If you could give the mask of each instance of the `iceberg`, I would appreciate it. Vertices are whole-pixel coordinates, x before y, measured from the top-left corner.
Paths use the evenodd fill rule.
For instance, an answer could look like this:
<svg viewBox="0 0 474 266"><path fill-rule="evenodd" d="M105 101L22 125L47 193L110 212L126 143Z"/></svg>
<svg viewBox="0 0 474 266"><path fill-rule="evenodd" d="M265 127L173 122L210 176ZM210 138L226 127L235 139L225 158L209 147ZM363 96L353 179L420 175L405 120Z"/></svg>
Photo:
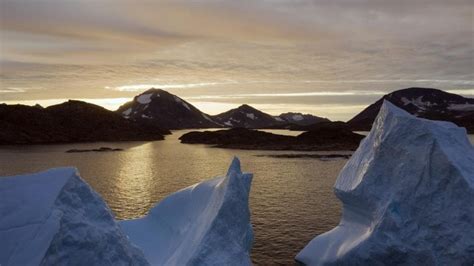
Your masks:
<svg viewBox="0 0 474 266"><path fill-rule="evenodd" d="M58 168L35 174L0 178L0 194L3 198L0 202L0 265L246 265L251 265L250 255L253 239L253 234L248 203L252 174L241 172L239 160L235 157L226 175L205 181L179 191L165 198L143 218L117 222L101 197L86 183L81 179L75 168Z"/></svg>
<svg viewBox="0 0 474 266"><path fill-rule="evenodd" d="M385 101L370 132L339 174L334 189L336 196L343 202L343 212L339 225L330 231L316 237L302 250L295 256L297 261L307 265L473 265L474 258L474 149L468 140L465 129L448 122L432 121L415 117Z"/></svg>
<svg viewBox="0 0 474 266"><path fill-rule="evenodd" d="M241 172L239 160L235 157L226 175L202 182L179 191L167 197L152 208L147 216L138 219L121 221L120 225L126 233L131 241L143 251L147 260L153 265L251 265L250 255L253 239L253 234L248 203L252 174Z"/></svg>
<svg viewBox="0 0 474 266"><path fill-rule="evenodd" d="M118 224L114 219L110 210L98 194L91 189L79 176L75 168L58 168L35 174L0 178L0 194L2 198L0 202L0 265L145 265L149 265L142 252L130 243Z"/></svg>

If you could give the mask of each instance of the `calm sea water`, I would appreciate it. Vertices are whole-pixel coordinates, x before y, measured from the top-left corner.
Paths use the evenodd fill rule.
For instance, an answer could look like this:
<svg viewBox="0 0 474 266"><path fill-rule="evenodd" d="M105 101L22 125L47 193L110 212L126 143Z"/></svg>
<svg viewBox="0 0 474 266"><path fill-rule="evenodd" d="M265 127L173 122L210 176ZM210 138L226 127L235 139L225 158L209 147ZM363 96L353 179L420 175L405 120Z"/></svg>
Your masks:
<svg viewBox="0 0 474 266"><path fill-rule="evenodd" d="M251 151L211 148L204 145L180 144L178 138L187 131L176 131L164 141L150 142L97 143L79 144L0 147L0 176L29 173L62 166L76 166L82 177L97 191L102 195L119 220L144 216L152 206L169 194L200 181L216 176L225 174L233 156L237 156L241 159L243 171L255 173L250 196L250 204L255 236L252 258L255 265L291 265L296 254L315 236L329 230L337 225L340 217L341 205L332 192L332 187L339 172L347 160L321 161L317 159L298 158L294 159L259 157L255 155L309 153L307 152L263 151ZM103 153L65 153L66 150L74 148L78 149L97 148L103 146L126 149L124 151ZM287 134L297 134L300 132L272 131ZM469 137L474 143L474 136Z"/></svg>

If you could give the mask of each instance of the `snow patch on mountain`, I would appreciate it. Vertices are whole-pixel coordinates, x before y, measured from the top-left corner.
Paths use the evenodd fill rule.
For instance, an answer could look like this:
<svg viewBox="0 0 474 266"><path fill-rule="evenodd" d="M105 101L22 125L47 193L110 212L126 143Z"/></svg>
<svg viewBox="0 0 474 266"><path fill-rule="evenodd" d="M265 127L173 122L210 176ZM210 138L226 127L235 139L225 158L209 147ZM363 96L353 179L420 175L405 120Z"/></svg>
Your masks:
<svg viewBox="0 0 474 266"><path fill-rule="evenodd" d="M151 102L151 98L153 95L153 93L149 93L147 94L143 94L138 96L136 100L138 103L143 104L147 104Z"/></svg>
<svg viewBox="0 0 474 266"><path fill-rule="evenodd" d="M186 109L191 110L191 109L186 103L182 102L182 104Z"/></svg>
<svg viewBox="0 0 474 266"><path fill-rule="evenodd" d="M292 120L296 121L300 121L304 119L304 117L302 115L298 114L297 115L293 115L292 118Z"/></svg>
<svg viewBox="0 0 474 266"><path fill-rule="evenodd" d="M202 112L202 116L207 120L211 122L214 122L210 117L203 113Z"/></svg>
<svg viewBox="0 0 474 266"><path fill-rule="evenodd" d="M464 104L450 104L448 107L448 109L458 111L474 111L474 104L471 104L468 103Z"/></svg>
<svg viewBox="0 0 474 266"><path fill-rule="evenodd" d="M408 105L411 104L415 106L421 110L421 111L425 111L429 108L433 106L437 105L437 103L432 103L428 101L423 101L423 96L420 96L414 99L408 99L405 97L400 98L400 99L404 105Z"/></svg>
<svg viewBox="0 0 474 266"><path fill-rule="evenodd" d="M125 116L129 116L131 114L132 110L132 108L129 108L123 112L121 113Z"/></svg>
<svg viewBox="0 0 474 266"><path fill-rule="evenodd" d="M474 204L474 149L467 138L466 130L448 122L434 121L417 118L396 107L388 101L384 101L372 129L340 173L334 188L336 196L343 202L343 213L340 224L332 230L315 238L296 256L297 260L308 265L471 265L474 260Z"/></svg>
<svg viewBox="0 0 474 266"><path fill-rule="evenodd" d="M256 118L256 116L252 113L247 113L246 116L247 117L253 120L257 119Z"/></svg>
<svg viewBox="0 0 474 266"><path fill-rule="evenodd" d="M152 265L251 265L250 254L253 238L252 227L250 223L250 212L248 206L248 197L252 178L252 174L241 173L239 160L235 157L226 175L202 182L179 191L167 197L155 206L146 217L134 220L121 221L120 224L129 237L131 241L143 250L145 256Z"/></svg>

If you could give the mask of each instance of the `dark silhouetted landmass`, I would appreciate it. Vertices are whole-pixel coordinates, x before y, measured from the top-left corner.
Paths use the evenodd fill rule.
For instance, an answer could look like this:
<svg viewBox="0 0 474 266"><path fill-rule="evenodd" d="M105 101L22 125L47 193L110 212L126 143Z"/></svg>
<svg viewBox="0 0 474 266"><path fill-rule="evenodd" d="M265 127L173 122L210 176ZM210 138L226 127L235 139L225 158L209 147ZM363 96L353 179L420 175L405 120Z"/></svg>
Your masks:
<svg viewBox="0 0 474 266"><path fill-rule="evenodd" d="M71 149L66 151L66 153L76 153L93 152L108 152L123 151L123 149L119 148L99 147L101 148L93 149Z"/></svg>
<svg viewBox="0 0 474 266"><path fill-rule="evenodd" d="M260 129L269 128L284 128L288 123L282 119L278 119L271 115L263 112L253 107L246 104L239 106L239 107L211 117L217 122L225 127L238 128Z"/></svg>
<svg viewBox="0 0 474 266"><path fill-rule="evenodd" d="M330 120L326 118L324 118L309 114L305 114L292 112L286 112L288 113L283 113L276 117L277 121L279 119L286 122L291 125L292 124L293 124L297 126L306 126L315 124L323 122L330 122Z"/></svg>
<svg viewBox="0 0 474 266"><path fill-rule="evenodd" d="M125 119L116 113L105 109L99 106L79 101L69 101L64 103L44 108L37 106L12 105L0 104L0 144L36 144L59 143L87 142L108 141L145 141L160 140L164 139L163 134L167 134L170 132L153 125L147 125L138 123Z"/></svg>
<svg viewBox="0 0 474 266"><path fill-rule="evenodd" d="M449 121L466 128L469 133L474 133L474 99L470 98L466 98L456 94L448 93L438 89L422 88L407 88L389 93L368 107L347 122L352 130L361 131L369 131L382 105L383 100L387 100L395 105L416 116L427 119Z"/></svg>
<svg viewBox="0 0 474 266"><path fill-rule="evenodd" d="M281 135L255 130L240 128L233 128L235 129L212 131L208 131L200 132L196 131L187 133L180 137L181 143L196 144L207 144L222 148L246 149L253 150L303 150L310 151L333 150L355 150L358 146L360 141L364 136L348 131L343 131L337 132L331 129L325 131L323 127L318 131L314 131L305 132L297 136L289 136Z"/></svg>
<svg viewBox="0 0 474 266"><path fill-rule="evenodd" d="M217 128L222 127L219 123L215 122L210 116L202 112L191 104L187 102L179 97L161 89L150 89L137 96L131 101L121 106L116 112L122 115L123 117L133 121L138 121L142 123L157 125L163 128L170 129L212 128Z"/></svg>
<svg viewBox="0 0 474 266"><path fill-rule="evenodd" d="M308 158L317 159L325 161L325 160L344 159L348 159L352 156L349 154L264 154L262 155L254 155L257 157L263 157L278 158L293 159L304 158Z"/></svg>

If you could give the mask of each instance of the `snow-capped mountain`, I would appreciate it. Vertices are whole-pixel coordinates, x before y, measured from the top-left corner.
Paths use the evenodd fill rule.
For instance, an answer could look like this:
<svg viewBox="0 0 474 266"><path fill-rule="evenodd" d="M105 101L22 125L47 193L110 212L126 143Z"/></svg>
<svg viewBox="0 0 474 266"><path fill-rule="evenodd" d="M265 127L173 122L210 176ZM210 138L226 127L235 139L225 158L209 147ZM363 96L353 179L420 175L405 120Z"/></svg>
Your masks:
<svg viewBox="0 0 474 266"><path fill-rule="evenodd" d="M371 127L382 105L383 100L387 100L395 105L416 116L434 120L443 120L453 122L459 126L465 127L470 132L474 132L474 99L470 98L466 98L456 94L448 93L438 89L422 88L409 88L398 90L386 95L365 109L360 113L347 122L353 130L370 130Z"/></svg>
<svg viewBox="0 0 474 266"><path fill-rule="evenodd" d="M70 101L44 108L35 106L15 105L0 104L0 144L30 144L105 141L159 140L163 139L163 135L170 132L156 126L143 124L125 119L116 113L96 105L84 102L70 100Z"/></svg>
<svg viewBox="0 0 474 266"><path fill-rule="evenodd" d="M220 125L214 122L209 116L179 97L161 89L156 89L152 88L135 97L132 101L121 106L116 112L120 113L122 116L128 119L142 121L148 123L159 125L161 127L169 129L202 128L207 128L220 127Z"/></svg>
<svg viewBox="0 0 474 266"><path fill-rule="evenodd" d="M257 129L260 128L273 128L287 123L281 119L277 119L271 115L258 110L246 104L244 104L236 108L228 111L211 117L216 121L226 127L237 127Z"/></svg>
<svg viewBox="0 0 474 266"><path fill-rule="evenodd" d="M331 121L329 119L316 116L309 114L296 113L292 112L286 112L288 113L283 113L276 117L274 117L278 120L280 119L289 123L303 126L308 125L314 124L322 122L327 122Z"/></svg>

